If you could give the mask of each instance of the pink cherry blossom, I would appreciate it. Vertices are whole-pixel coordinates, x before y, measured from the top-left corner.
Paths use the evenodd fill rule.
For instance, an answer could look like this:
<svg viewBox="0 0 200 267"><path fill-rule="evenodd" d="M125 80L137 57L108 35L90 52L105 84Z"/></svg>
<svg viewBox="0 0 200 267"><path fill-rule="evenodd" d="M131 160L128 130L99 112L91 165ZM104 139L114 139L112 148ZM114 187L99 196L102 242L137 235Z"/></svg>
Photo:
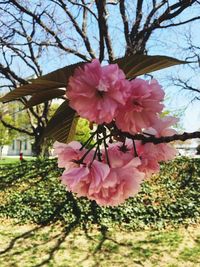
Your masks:
<svg viewBox="0 0 200 267"><path fill-rule="evenodd" d="M170 116L165 116L167 117L159 118L151 125L151 127L146 130L145 129L145 133L149 133L155 135L156 137L167 136L171 136L177 133L176 130L169 128L171 126L177 123L178 121L178 119L174 117Z"/></svg>
<svg viewBox="0 0 200 267"><path fill-rule="evenodd" d="M72 160L77 160L81 157L82 153L79 149L81 148L81 144L80 143L76 141L72 141L71 143L67 144L61 143L57 141L54 144L53 149L54 147L54 155L57 155L58 157L58 167L62 168L67 166L68 164L72 162Z"/></svg>
<svg viewBox="0 0 200 267"><path fill-rule="evenodd" d="M123 71L119 69L117 64L112 64L105 66L101 66L99 60L95 59L90 63L85 64L83 68L76 68L74 75L70 78L66 94L70 101L70 106L76 110L79 115L91 121L99 124L106 123L110 123L113 119L115 115L119 105L125 105L128 96L129 86L129 82L125 78Z"/></svg>
<svg viewBox="0 0 200 267"><path fill-rule="evenodd" d="M158 159L159 163L161 161L167 161L171 160L175 158L177 154L177 150L170 144L164 143L159 144L155 145L157 150L159 151L158 156L159 154Z"/></svg>
<svg viewBox="0 0 200 267"><path fill-rule="evenodd" d="M54 144L53 149L54 147L54 155L57 155L58 157L58 167L67 169L73 167L75 163L73 162L80 160L86 152L88 150L84 149L81 149L82 146L81 143L77 142L78 141L73 141L67 144L61 143L56 141ZM91 161L93 157L93 151L92 151L84 158L84 162L87 163Z"/></svg>
<svg viewBox="0 0 200 267"><path fill-rule="evenodd" d="M141 160L141 164L138 168L138 169L146 174L146 178L148 178L154 173L158 173L160 169L159 160L158 161L159 155L159 149L157 149L157 146L151 143L141 144L140 142L136 142L137 153Z"/></svg>
<svg viewBox="0 0 200 267"><path fill-rule="evenodd" d="M138 143L137 148L138 156L139 156L141 160L141 164L138 168L138 169L146 174L146 178L148 178L154 173L158 173L160 169L159 162L166 161L174 159L177 154L177 150L169 144L161 143L163 144L158 144L148 143L144 144Z"/></svg>
<svg viewBox="0 0 200 267"><path fill-rule="evenodd" d="M124 202L128 198L135 195L139 191L142 181L144 177L144 173L140 172L137 167L142 163L138 157L134 157L134 154L132 146L132 140L127 140L125 144L120 142L113 144L108 147L108 153L110 164L110 171L108 176L104 180L101 185L101 189L98 193L94 193L90 198L96 200L97 203L102 206L115 206L120 204ZM106 161L106 158L104 154L104 161Z"/></svg>
<svg viewBox="0 0 200 267"><path fill-rule="evenodd" d="M103 162L95 160L88 162L84 164L73 163L70 168L66 168L61 178L62 182L66 187L68 191L69 190L77 194L77 196L84 196L91 200L95 200L99 205L104 206L113 206L118 205L122 203L128 198L135 195L139 191L142 181L144 177L144 173L138 170L138 167L141 163L140 159L133 156L133 152L130 146L130 142L128 141L126 146L119 142L113 145L108 148L108 152L110 160L110 168L108 164L107 164L105 155L103 155ZM74 157L74 153L72 156Z"/></svg>
<svg viewBox="0 0 200 267"><path fill-rule="evenodd" d="M130 139L126 140L125 144L121 143L123 142L117 142L113 144L110 144L107 150L108 151L108 155L111 168L119 168L123 166L129 162L134 156L133 148L133 144L131 140ZM104 160L106 163L105 152L104 154Z"/></svg>
<svg viewBox="0 0 200 267"><path fill-rule="evenodd" d="M165 116L167 117L157 119L153 125L152 123L152 126L146 130L145 129L145 133L149 133L152 134L157 137L167 136L171 136L177 133L176 130L170 128L168 128L176 123L177 123L178 119L174 117L169 116ZM160 143L162 144L156 144L158 145L151 144L151 149L148 149L153 152L150 154L154 153L157 160L158 161L166 161L174 159L177 154L177 151L172 145L164 143ZM142 153L148 157L148 153L146 149L145 150L145 151L146 152ZM147 145L148 144L144 145L147 146Z"/></svg>
<svg viewBox="0 0 200 267"><path fill-rule="evenodd" d="M85 196L89 198L90 199L94 199L93 195L98 193L101 189L102 184L105 179L110 171L110 169L108 165L104 163L94 160L92 164L88 166L82 164L80 165L75 166L75 167L65 171L64 172L61 178L63 184L67 186L67 189L75 193L79 196Z"/></svg>
<svg viewBox="0 0 200 267"><path fill-rule="evenodd" d="M83 164L79 165L77 164L76 166L74 163L74 167L69 168L71 169L66 169L63 173L61 177L61 180L63 184L67 187L67 190L77 193L78 196L87 196L88 188L89 183L85 182L88 181L89 169L84 165Z"/></svg>
<svg viewBox="0 0 200 267"><path fill-rule="evenodd" d="M89 187L88 193L88 197L89 199L93 199L93 195L98 194L102 189L102 185L104 182L110 171L108 164L100 162L96 160L94 160L90 168L90 182L91 180Z"/></svg>
<svg viewBox="0 0 200 267"><path fill-rule="evenodd" d="M166 161L174 159L177 154L177 151L172 145L163 143L155 145L151 143L147 143L143 145L141 145L142 149L143 150L139 150L139 153L138 153L141 158L142 164L139 168L141 171L145 171L145 168L147 172L155 173L159 171L159 165L158 163L162 161Z"/></svg>
<svg viewBox="0 0 200 267"><path fill-rule="evenodd" d="M90 198L95 200L99 205L104 206L115 206L123 203L127 198L132 197L138 192L140 188L140 184L142 183L144 177L144 173L140 172L137 168L140 163L140 162L139 158L134 158L127 164L120 168L111 168L109 175L105 179L102 184L101 189L98 193L92 195Z"/></svg>
<svg viewBox="0 0 200 267"><path fill-rule="evenodd" d="M135 79L130 82L131 85L130 90L130 95L125 106L121 106L119 109L115 119L117 127L123 131L129 132L133 134L140 132L145 128L150 127L157 119L158 115L162 110L164 106L161 102L164 97L164 92L161 87L156 80L149 81L150 83L144 80L140 79Z"/></svg>

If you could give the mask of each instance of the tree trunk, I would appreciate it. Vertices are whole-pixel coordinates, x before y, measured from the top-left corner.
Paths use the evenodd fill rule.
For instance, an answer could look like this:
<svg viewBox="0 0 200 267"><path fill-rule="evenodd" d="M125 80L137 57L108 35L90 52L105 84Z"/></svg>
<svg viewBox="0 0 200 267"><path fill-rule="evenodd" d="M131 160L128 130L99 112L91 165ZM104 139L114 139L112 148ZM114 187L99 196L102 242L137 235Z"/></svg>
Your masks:
<svg viewBox="0 0 200 267"><path fill-rule="evenodd" d="M43 158L50 158L48 157L52 155L51 154L52 140L50 138L45 138L42 144L42 148L41 155Z"/></svg>
<svg viewBox="0 0 200 267"><path fill-rule="evenodd" d="M32 147L33 155L33 156L38 157L41 155L42 147L41 142L40 144L40 139L39 138L35 138L35 140Z"/></svg>

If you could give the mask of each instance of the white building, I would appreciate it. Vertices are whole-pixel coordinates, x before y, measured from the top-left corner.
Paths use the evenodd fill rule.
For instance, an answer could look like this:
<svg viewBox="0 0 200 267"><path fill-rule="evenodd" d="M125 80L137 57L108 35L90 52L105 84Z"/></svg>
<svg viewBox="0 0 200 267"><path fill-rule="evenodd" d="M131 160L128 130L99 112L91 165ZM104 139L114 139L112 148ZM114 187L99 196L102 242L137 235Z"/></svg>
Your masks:
<svg viewBox="0 0 200 267"><path fill-rule="evenodd" d="M189 144L187 143L179 144L175 145L175 147L178 151L180 156L195 156L197 153L197 144L194 142L193 142Z"/></svg>
<svg viewBox="0 0 200 267"><path fill-rule="evenodd" d="M14 140L13 139L12 144L3 146L2 155L3 156L17 156L22 152L24 156L31 156L33 155L32 150L32 144L31 140L23 138L18 138Z"/></svg>

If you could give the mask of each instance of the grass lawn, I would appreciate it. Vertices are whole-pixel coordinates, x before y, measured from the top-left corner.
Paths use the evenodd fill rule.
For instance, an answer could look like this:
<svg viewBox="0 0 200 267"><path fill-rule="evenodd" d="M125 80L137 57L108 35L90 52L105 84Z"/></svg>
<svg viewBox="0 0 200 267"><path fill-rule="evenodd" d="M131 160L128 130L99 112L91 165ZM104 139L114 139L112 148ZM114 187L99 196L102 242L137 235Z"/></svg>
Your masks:
<svg viewBox="0 0 200 267"><path fill-rule="evenodd" d="M0 160L0 165L7 164L20 163L19 156L14 157L14 156L12 157L2 157ZM28 160L32 160L35 158L33 157L25 156L24 159L30 161Z"/></svg>
<svg viewBox="0 0 200 267"><path fill-rule="evenodd" d="M200 233L199 214L199 191L200 163L199 159L189 159L183 158L162 166L161 171L158 176L154 176L151 180L146 182L137 196L128 200L121 206L114 208L100 208L93 202L81 198L79 199L65 190L58 178L62 171L57 168L57 160L45 160L27 161L22 164L6 164L0 166L0 267L118 267L200 267ZM17 220L22 224L17 224Z"/></svg>
<svg viewBox="0 0 200 267"><path fill-rule="evenodd" d="M175 230L149 231L130 232L117 228L110 229L105 235L96 229L86 232L82 230L76 230L67 234L63 230L63 226L56 224L49 226L42 227L37 225L31 224L18 225L12 220L8 220L0 219L0 267L37 267L41 266L58 267L111 267L109 266L118 267L137 267L142 266L149 267L153 266L180 267L195 267L200 266L200 226L191 226L187 229L181 228Z"/></svg>

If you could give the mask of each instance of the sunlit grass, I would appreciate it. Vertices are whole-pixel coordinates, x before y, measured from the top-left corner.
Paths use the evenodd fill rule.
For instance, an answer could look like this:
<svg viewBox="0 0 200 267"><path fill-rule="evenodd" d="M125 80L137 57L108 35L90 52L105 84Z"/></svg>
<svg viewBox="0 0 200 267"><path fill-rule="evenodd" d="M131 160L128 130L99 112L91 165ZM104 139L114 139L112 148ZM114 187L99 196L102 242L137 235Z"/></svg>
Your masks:
<svg viewBox="0 0 200 267"><path fill-rule="evenodd" d="M0 160L0 165L9 164L21 163L20 162L19 156L15 156L17 157L2 157ZM26 161L34 160L35 158L30 156L29 158L29 156L25 156L24 159Z"/></svg>
<svg viewBox="0 0 200 267"><path fill-rule="evenodd" d="M121 267L137 267L141 266L150 267L194 267L199 266L200 258L199 235L199 226L187 228L189 229L181 228L176 230L148 231L129 231L118 228L112 228L104 235L97 229L90 229L86 234L83 230L77 229L67 234L64 231L64 226L58 223L48 226L42 227L32 224L17 225L13 220L5 220L0 221L0 266L5 267L15 266L16 267L37 267L42 266L55 267L92 267L97 266L102 267L106 266Z"/></svg>

